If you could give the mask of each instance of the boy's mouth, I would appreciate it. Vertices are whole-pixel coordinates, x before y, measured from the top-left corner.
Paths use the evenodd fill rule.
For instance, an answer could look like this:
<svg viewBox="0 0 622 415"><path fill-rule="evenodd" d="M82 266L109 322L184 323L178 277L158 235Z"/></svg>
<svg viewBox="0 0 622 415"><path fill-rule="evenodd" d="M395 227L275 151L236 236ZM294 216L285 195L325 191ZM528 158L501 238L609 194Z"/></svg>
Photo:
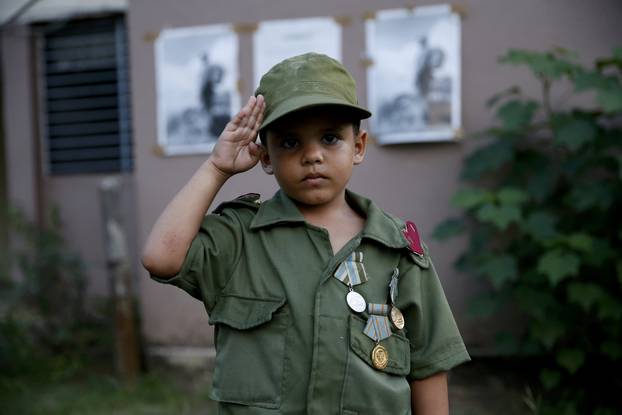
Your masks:
<svg viewBox="0 0 622 415"><path fill-rule="evenodd" d="M326 176L323 175L318 173L312 173L305 175L302 181L305 182L312 183L316 183L326 179Z"/></svg>

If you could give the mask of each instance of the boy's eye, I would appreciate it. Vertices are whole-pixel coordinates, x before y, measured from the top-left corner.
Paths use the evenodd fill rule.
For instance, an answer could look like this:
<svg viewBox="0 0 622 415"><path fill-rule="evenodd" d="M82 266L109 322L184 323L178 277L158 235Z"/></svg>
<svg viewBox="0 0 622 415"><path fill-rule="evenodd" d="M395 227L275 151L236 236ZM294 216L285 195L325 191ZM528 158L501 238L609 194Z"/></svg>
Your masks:
<svg viewBox="0 0 622 415"><path fill-rule="evenodd" d="M333 134L326 134L322 137L322 141L326 144L335 144L339 141L339 137L337 135Z"/></svg>
<svg viewBox="0 0 622 415"><path fill-rule="evenodd" d="M283 138L280 142L280 146L285 149L292 149L296 147L298 143L298 140L294 138L288 137L287 138Z"/></svg>

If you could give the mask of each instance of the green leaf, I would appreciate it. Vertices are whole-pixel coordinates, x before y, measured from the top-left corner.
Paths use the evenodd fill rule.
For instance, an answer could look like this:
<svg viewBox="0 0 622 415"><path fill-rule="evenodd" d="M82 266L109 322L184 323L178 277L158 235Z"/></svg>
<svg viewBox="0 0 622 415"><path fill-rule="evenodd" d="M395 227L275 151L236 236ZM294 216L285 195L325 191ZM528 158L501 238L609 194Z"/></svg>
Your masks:
<svg viewBox="0 0 622 415"><path fill-rule="evenodd" d="M446 240L462 233L465 231L465 226L463 220L459 218L450 218L440 223L434 230L432 236L434 239L441 240Z"/></svg>
<svg viewBox="0 0 622 415"><path fill-rule="evenodd" d="M486 101L486 107L490 108L494 106L502 99L509 97L520 95L521 91L520 87L516 86L511 87L506 89L494 95Z"/></svg>
<svg viewBox="0 0 622 415"><path fill-rule="evenodd" d="M499 289L507 282L516 280L518 275L516 259L509 255L500 255L492 257L483 263L479 268L480 272L486 276L496 289Z"/></svg>
<svg viewBox="0 0 622 415"><path fill-rule="evenodd" d="M612 359L617 360L622 359L622 347L619 343L611 341L606 341L601 345L600 350L603 354L605 354Z"/></svg>
<svg viewBox="0 0 622 415"><path fill-rule="evenodd" d="M540 272L546 275L551 286L555 286L564 279L571 276L576 276L578 273L580 262L579 257L575 254L564 251L560 249L554 249L545 253L538 262L537 269Z"/></svg>
<svg viewBox="0 0 622 415"><path fill-rule="evenodd" d="M612 75L607 75L598 71L584 71L578 73L574 80L575 82L575 90L578 92L589 90L595 90L597 94L597 100L605 112L614 113L622 110L622 86L619 77ZM610 61L607 63L614 63L617 67L618 61Z"/></svg>
<svg viewBox="0 0 622 415"><path fill-rule="evenodd" d="M519 345L515 335L509 332L505 331L504 332L500 332L495 335L495 342L496 350L500 355L509 356L513 356L517 354L519 350Z"/></svg>
<svg viewBox="0 0 622 415"><path fill-rule="evenodd" d="M562 49L558 49L551 52L537 52L525 50L514 49L510 49L507 54L498 60L502 63L508 63L516 65L527 65L537 77L545 77L551 79L557 79L565 75L572 75L578 70L579 66L563 58L573 58L573 55Z"/></svg>
<svg viewBox="0 0 622 415"><path fill-rule="evenodd" d="M587 157L578 157L567 157L561 165L561 169L564 176L572 182L576 182L577 177L584 177L586 172L589 168L588 161L589 161ZM576 183L584 186L589 184L588 180L583 180L581 183Z"/></svg>
<svg viewBox="0 0 622 415"><path fill-rule="evenodd" d="M494 198L491 193L487 191L477 188L463 188L456 192L452 198L451 203L453 206L462 208L467 210L478 206L484 203L489 202Z"/></svg>
<svg viewBox="0 0 622 415"><path fill-rule="evenodd" d="M506 187L497 192L497 197L498 201L502 204L521 204L525 202L529 199L529 195L525 192L517 188Z"/></svg>
<svg viewBox="0 0 622 415"><path fill-rule="evenodd" d="M614 77L604 75L596 71L581 71L576 75L574 79L576 92L582 92L588 90L606 90L612 87L614 87L617 81Z"/></svg>
<svg viewBox="0 0 622 415"><path fill-rule="evenodd" d="M616 155L615 158L618 164L618 176L621 181L622 179L622 155Z"/></svg>
<svg viewBox="0 0 622 415"><path fill-rule="evenodd" d="M566 328L564 324L558 321L551 319L545 319L547 320L538 321L533 323L530 329L531 335L549 350L551 350L559 339L563 336L566 331Z"/></svg>
<svg viewBox="0 0 622 415"><path fill-rule="evenodd" d="M544 369L540 371L539 378L544 388L550 390L556 387L560 383L562 376L558 371L548 369Z"/></svg>
<svg viewBox="0 0 622 415"><path fill-rule="evenodd" d="M554 189L556 181L556 174L545 168L544 168L531 172L527 180L527 190L534 199L538 201L543 201Z"/></svg>
<svg viewBox="0 0 622 415"><path fill-rule="evenodd" d="M538 241L545 241L554 238L557 234L555 227L557 220L555 216L547 212L541 211L537 211L532 213L520 224L523 231Z"/></svg>
<svg viewBox="0 0 622 415"><path fill-rule="evenodd" d="M591 252L593 245L593 239L590 235L583 233L573 233L565 238L566 243L572 248L578 251L582 252L587 253Z"/></svg>
<svg viewBox="0 0 622 415"><path fill-rule="evenodd" d="M579 149L582 145L595 139L597 135L597 128L592 120L586 119L574 118L560 126L555 132L556 142L564 146L573 151Z"/></svg>
<svg viewBox="0 0 622 415"><path fill-rule="evenodd" d="M567 198L566 203L570 205L575 211L581 212L593 209L597 209L605 211L610 207L613 202L613 190L607 184L595 182L591 182L574 186Z"/></svg>
<svg viewBox="0 0 622 415"><path fill-rule="evenodd" d="M506 103L499 108L497 112L497 116L502 122L504 128L510 131L515 132L521 131L530 124L538 107L537 103L533 101L522 102L522 101L513 100Z"/></svg>
<svg viewBox="0 0 622 415"><path fill-rule="evenodd" d="M556 310L562 307L561 305L557 303L556 298L552 296L548 290L546 291L539 288L533 288L524 284L522 284L517 286L514 297L522 312L528 316L531 320L544 321L548 321L551 314ZM526 278L521 275L521 281Z"/></svg>
<svg viewBox="0 0 622 415"><path fill-rule="evenodd" d="M606 297L605 291L598 285L591 283L585 283L575 282L568 285L567 290L567 295L569 302L579 305L586 313L594 304L599 302Z"/></svg>
<svg viewBox="0 0 622 415"><path fill-rule="evenodd" d="M485 293L474 297L470 302L468 308L468 314L473 317L489 317L498 312L502 304L498 297L487 293Z"/></svg>
<svg viewBox="0 0 622 415"><path fill-rule="evenodd" d="M567 370L569 373L574 374L584 364L585 360L585 356L584 352L578 349L569 349L563 349L557 352L556 356L556 360L559 365Z"/></svg>
<svg viewBox="0 0 622 415"><path fill-rule="evenodd" d="M600 91L597 97L597 101L602 105L605 112L612 113L616 113L622 111L622 88L619 84L616 87L605 90Z"/></svg>
<svg viewBox="0 0 622 415"><path fill-rule="evenodd" d="M476 150L465 159L461 175L463 179L470 180L474 180L479 179L484 174L492 171L496 171L513 158L513 148L511 142L504 140L500 140L488 145L481 147Z"/></svg>
<svg viewBox="0 0 622 415"><path fill-rule="evenodd" d="M585 263L586 264L593 267L598 267L606 266L605 264L611 263L613 261L619 256L619 251L611 245L609 243L606 239L597 238L593 238L592 249L589 255L583 255L582 258Z"/></svg>
<svg viewBox="0 0 622 415"><path fill-rule="evenodd" d="M602 297L597 304L598 315L599 319L604 320L614 320L618 321L622 320L622 305L615 299L609 295L605 295L603 299Z"/></svg>
<svg viewBox="0 0 622 415"><path fill-rule="evenodd" d="M491 204L488 204L481 207L476 214L477 218L483 222L491 223L496 226L500 230L505 230L512 222L519 222L521 218L521 211L518 207L511 205L496 206Z"/></svg>
<svg viewBox="0 0 622 415"><path fill-rule="evenodd" d="M621 54L622 48L614 48L613 52L611 57L600 58L595 61L595 66L599 72L605 72L605 70L612 66L616 69L622 70L622 58Z"/></svg>

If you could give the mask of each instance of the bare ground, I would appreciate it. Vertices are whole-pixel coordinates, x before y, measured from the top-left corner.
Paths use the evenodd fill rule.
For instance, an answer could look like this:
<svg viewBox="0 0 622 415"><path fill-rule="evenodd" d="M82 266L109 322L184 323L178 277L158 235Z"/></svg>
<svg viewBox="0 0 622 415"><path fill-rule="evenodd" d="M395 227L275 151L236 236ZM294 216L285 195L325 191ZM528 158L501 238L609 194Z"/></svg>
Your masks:
<svg viewBox="0 0 622 415"><path fill-rule="evenodd" d="M526 394L527 382L520 363L499 359L474 359L473 361L462 365L451 371L449 375L449 385L450 415L529 415L530 411L524 401ZM185 372L181 374L177 371L173 376L185 390L200 393L210 386L211 380L211 372ZM208 402L204 407L200 408L196 414L215 414L215 406L213 402Z"/></svg>
<svg viewBox="0 0 622 415"><path fill-rule="evenodd" d="M531 414L523 399L527 396L527 381L524 373L517 363L496 359L474 359L473 361L456 368L449 374L449 385L450 415L526 415Z"/></svg>

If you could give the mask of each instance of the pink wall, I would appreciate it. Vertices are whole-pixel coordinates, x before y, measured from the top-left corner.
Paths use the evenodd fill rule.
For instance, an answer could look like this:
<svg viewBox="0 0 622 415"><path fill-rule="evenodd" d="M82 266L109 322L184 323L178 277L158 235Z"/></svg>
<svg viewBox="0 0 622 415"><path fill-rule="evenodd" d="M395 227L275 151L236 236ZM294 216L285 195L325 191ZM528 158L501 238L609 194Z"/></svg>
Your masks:
<svg viewBox="0 0 622 415"><path fill-rule="evenodd" d="M251 23L270 19L321 16L347 16L352 20L343 28L343 60L358 82L360 100L365 103L365 68L360 59L364 46L363 16L368 12L381 9L441 3L436 1L409 2L394 0L355 0L294 2L290 0L229 0L225 1L183 0L173 2L165 0L131 0L128 12L135 157L135 175L124 176L126 215L133 251L139 251L152 225L166 204L204 160L205 156L162 157L156 154L156 97L153 35L164 28L223 23ZM462 119L466 134L485 128L492 118L483 104L494 93L510 85L521 84L534 95L539 93L525 71L497 65L496 58L512 46L540 50L559 45L577 51L584 60L607 54L622 40L622 9L619 0L584 1L580 0L542 0L504 1L465 0L457 3L467 11L462 23ZM458 174L463 156L473 147L467 140L452 143L412 144L384 147L371 144L365 163L356 169L351 188L370 197L389 212L416 222L428 243L456 317L471 351L490 344L492 326L470 320L465 314L467 297L479 288L472 279L455 271L451 265L464 246L463 240L440 243L428 238L435 225L455 212L449 205L449 199L459 185ZM2 31L6 164L9 201L23 205L31 216L36 215L35 124L28 31L20 28ZM42 186L48 201L59 204L71 247L79 250L91 271L91 283L93 292L105 292L107 285L97 187L102 175L44 178ZM210 345L212 332L201 304L179 290L151 282L136 260L144 334L149 344L172 345ZM215 203L252 191L268 197L277 189L273 180L256 168L227 182ZM252 33L241 33L240 38L240 65L243 97L254 90L252 67Z"/></svg>
<svg viewBox="0 0 622 415"><path fill-rule="evenodd" d="M109 278L104 249L104 236L98 189L101 181L106 175L81 175L51 176L46 173L44 143L37 135L39 119L35 112L39 103L39 86L34 83L37 72L34 50L35 39L27 26L16 26L0 32L2 42L3 104L7 201L11 206L20 208L31 220L37 220L40 213L56 205L59 209L68 249L79 254L85 264L89 280L89 293L96 295L109 295ZM136 232L134 175L111 175L121 177L123 185L122 200L129 247L132 257L136 256ZM37 151L41 154L41 171L37 172ZM139 264L134 263L136 271Z"/></svg>
<svg viewBox="0 0 622 415"><path fill-rule="evenodd" d="M138 239L143 242L151 226L165 205L201 163L205 156L161 157L152 152L156 142L156 102L153 34L164 28L227 22L242 23L271 19L316 16L350 16L352 21L343 29L343 61L353 74L359 87L359 98L365 103L365 68L359 59L364 48L364 12L387 8L397 8L416 3L390 0L365 0L296 2L281 0L244 1L240 0L212 1L188 0L180 3L161 0L132 0L129 12L133 89L139 217ZM484 128L491 119L484 106L485 101L494 93L512 84L525 82L529 78L524 71L498 66L496 58L511 46L541 50L555 46L564 46L578 51L586 59L609 53L616 42L622 39L622 8L616 0L593 3L577 0L471 1L457 2L467 11L462 23L463 124L467 134ZM458 174L462 158L472 146L463 141L443 144L412 144L387 147L370 146L366 161L356 169L351 186L353 190L366 194L388 211L417 222L431 249L446 291L466 340L474 348L489 344L492 330L465 317L467 296L477 289L473 280L456 272L451 265L465 244L459 240L441 244L428 238L434 226L455 211L450 208L449 199L458 186ZM180 291L151 282L145 275L140 286L145 333L150 342L174 344L201 344L209 340L211 334L202 305ZM218 202L252 190L268 198L277 186L256 168L228 182L219 195ZM242 97L252 93L252 34L242 33L240 41ZM417 5L441 3L433 1L421 1Z"/></svg>
<svg viewBox="0 0 622 415"><path fill-rule="evenodd" d="M21 206L30 217L35 217L36 203L35 180L35 149L33 141L36 119L33 113L33 99L34 87L31 82L32 78L32 69L30 51L31 40L29 28L21 27L15 27L2 31L3 100L6 174L7 180L7 197L15 206Z"/></svg>

